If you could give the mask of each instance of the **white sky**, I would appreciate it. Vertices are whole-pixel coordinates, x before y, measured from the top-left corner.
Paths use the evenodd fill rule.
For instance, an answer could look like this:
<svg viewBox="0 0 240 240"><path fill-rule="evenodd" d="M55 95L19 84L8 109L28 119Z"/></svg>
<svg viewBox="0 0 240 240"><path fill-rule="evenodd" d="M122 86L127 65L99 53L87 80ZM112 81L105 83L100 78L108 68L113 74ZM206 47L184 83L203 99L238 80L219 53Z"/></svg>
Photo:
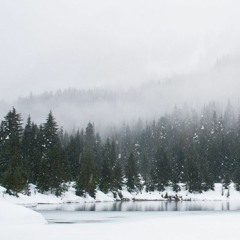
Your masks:
<svg viewBox="0 0 240 240"><path fill-rule="evenodd" d="M209 67L224 55L238 54L240 49L240 0L123 0L119 1L107 0L0 0L0 99L8 100L27 95L31 92L36 93L71 87L82 88L88 88L106 86L133 85L145 81L152 80L178 73L186 73L198 69Z"/></svg>

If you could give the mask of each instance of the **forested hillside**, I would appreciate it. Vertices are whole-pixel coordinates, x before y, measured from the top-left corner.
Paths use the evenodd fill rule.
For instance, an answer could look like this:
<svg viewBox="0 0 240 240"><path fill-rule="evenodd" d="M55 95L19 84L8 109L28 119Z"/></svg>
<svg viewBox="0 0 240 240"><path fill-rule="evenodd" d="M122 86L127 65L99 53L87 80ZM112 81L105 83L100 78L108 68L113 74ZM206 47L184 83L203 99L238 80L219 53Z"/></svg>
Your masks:
<svg viewBox="0 0 240 240"><path fill-rule="evenodd" d="M45 117L46 113L52 110L60 126L64 126L64 130L71 131L72 129L85 128L89 121L95 123L95 128L102 134L111 126L117 127L126 121L130 126L135 123L140 118L144 122L159 118L172 111L175 105L181 108L195 109L199 114L204 104L213 101L217 102L216 109L219 114L223 112L229 98L235 109L239 109L240 106L238 85L240 76L240 57L230 55L220 59L209 69L190 73L155 79L142 83L137 84L131 88L124 86L121 88L113 88L101 87L89 89L77 88L72 88L51 92L44 92L40 94L33 93L28 96L16 97L15 101L9 102L0 101L0 115L2 119L8 110L13 106L20 112L25 124L29 113L38 125L45 121Z"/></svg>
<svg viewBox="0 0 240 240"><path fill-rule="evenodd" d="M20 115L14 107L9 111L1 122L0 135L0 184L6 188L8 193L16 195L22 191L28 194L28 183L36 184L40 192L50 191L59 196L66 188L65 182L72 181L76 182L77 195L84 195L88 193L93 197L97 187L104 192L112 191L115 195L125 184L129 191L140 191L145 187L147 191L157 190L162 191L167 186L172 186L175 191L179 190L178 183L185 183L187 188L191 192L199 192L214 188L215 182L222 182L226 190L232 180L235 184L236 189L240 191L240 119L229 102L223 112L219 112L214 103L210 103L202 108L201 112L191 111L186 114L186 110L175 107L171 114L167 114L155 120L145 122L140 119L136 124L129 126L125 123L118 129L112 128L103 136L95 131L94 123L89 122L85 128L70 132L63 130L58 124L52 112L48 114L44 124L36 125L29 116L25 125Z"/></svg>

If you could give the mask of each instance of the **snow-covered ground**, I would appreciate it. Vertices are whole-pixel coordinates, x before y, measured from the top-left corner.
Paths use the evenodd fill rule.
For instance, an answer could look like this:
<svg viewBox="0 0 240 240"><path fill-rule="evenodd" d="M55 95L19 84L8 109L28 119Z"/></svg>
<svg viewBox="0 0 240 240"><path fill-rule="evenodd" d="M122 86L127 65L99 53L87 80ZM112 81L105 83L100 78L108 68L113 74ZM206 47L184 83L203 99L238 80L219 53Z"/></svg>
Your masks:
<svg viewBox="0 0 240 240"><path fill-rule="evenodd" d="M22 195L17 199L4 193L4 188L0 188L0 240L14 240L18 239L31 240L55 239L60 240L77 240L81 239L86 240L102 240L163 239L177 240L181 239L188 240L203 240L201 239L211 240L215 239L220 240L238 240L240 235L240 230L239 226L240 218L240 211L193 212L97 212L79 212L83 221L73 224L47 224L42 215L27 208L15 204L10 202L15 202L19 204L30 204L43 202L54 203L59 203L75 201L92 201L91 197L85 199L77 197L74 193L74 189L71 189L60 198L50 195L43 195L36 192L29 197ZM220 184L216 184L216 191L211 191L201 194L189 194L183 190L177 195L183 197L183 199L216 200L240 200L239 193L234 190L231 185L229 198L227 191L222 195L222 188ZM152 193L130 194L125 190L121 192L125 198L154 199L157 197L162 200L162 194ZM112 196L98 192L97 197L98 201L114 200ZM167 189L168 195L171 195L171 189Z"/></svg>
<svg viewBox="0 0 240 240"><path fill-rule="evenodd" d="M0 226L20 224L22 225L25 224L46 224L47 222L43 217L42 215L38 213L26 208L9 202L3 199L0 199ZM0 239L2 239L1 236L0 234Z"/></svg>
<svg viewBox="0 0 240 240"><path fill-rule="evenodd" d="M236 191L233 184L230 185L229 190L223 189L222 184L216 183L214 191L210 190L206 192L198 193L190 193L185 189L184 185L180 185L182 189L178 193L174 192L171 187L167 187L165 191L161 192L156 191L152 192L146 192L144 189L141 193L137 192L131 193L126 190L126 188L118 192L124 200L146 200L150 201L157 200L167 200L171 197L172 201L177 197L178 200L208 201L226 201L231 200L240 201L240 192ZM83 197L76 196L75 192L75 188L70 184L68 191L63 193L61 197L56 197L54 194L48 193L43 194L39 193L34 185L30 185L30 189L31 195L29 196L20 193L18 198L5 193L6 188L0 187L0 199L4 199L14 203L25 205L35 205L39 203L49 204L72 203L97 202L108 202L118 200L120 200L120 198L115 199L112 193L105 194L98 190L95 199L89 196Z"/></svg>
<svg viewBox="0 0 240 240"><path fill-rule="evenodd" d="M153 239L162 239L177 240L181 239L188 240L215 240L238 240L240 235L239 220L240 222L240 213L235 211L231 212L158 212L148 212L142 213L138 212L112 213L105 214L105 212L86 214L81 217L86 219L85 223L77 224L46 224L40 215L22 206L11 204L1 199L0 204L0 240L15 240L17 239L32 240L54 239L59 240L77 240L81 239L86 240L128 240L136 239L140 240Z"/></svg>

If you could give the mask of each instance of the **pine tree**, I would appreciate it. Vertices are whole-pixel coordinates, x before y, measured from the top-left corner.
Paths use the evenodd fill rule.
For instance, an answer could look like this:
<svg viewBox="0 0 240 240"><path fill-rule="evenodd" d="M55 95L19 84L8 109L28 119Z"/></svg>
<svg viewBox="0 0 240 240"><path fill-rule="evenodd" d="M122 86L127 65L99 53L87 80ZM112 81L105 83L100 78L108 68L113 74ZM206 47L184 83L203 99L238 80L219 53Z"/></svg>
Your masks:
<svg viewBox="0 0 240 240"><path fill-rule="evenodd" d="M156 172L155 170L157 169L152 168L149 173L149 175L147 179L145 181L146 190L147 192L150 191L155 191L157 189L156 184L156 180L155 175L156 177Z"/></svg>
<svg viewBox="0 0 240 240"><path fill-rule="evenodd" d="M50 165L49 161L45 155L44 155L41 157L39 169L39 173L37 182L37 186L40 192L43 193L47 191L49 191L52 186L50 179Z"/></svg>
<svg viewBox="0 0 240 240"><path fill-rule="evenodd" d="M129 193L130 192L134 191L139 190L140 184L140 180L137 168L137 165L135 160L134 155L133 153L130 153L126 166L125 175L126 181L126 185L128 189Z"/></svg>
<svg viewBox="0 0 240 240"><path fill-rule="evenodd" d="M83 131L79 132L79 129L76 134L74 136L70 136L70 139L68 144L66 148L67 156L70 165L71 173L71 180L75 181L77 180L80 169L80 161L83 154L84 135Z"/></svg>
<svg viewBox="0 0 240 240"><path fill-rule="evenodd" d="M39 172L39 166L41 158L41 152L40 152L38 136L39 132L38 126L32 122L30 117L29 116L23 132L22 143L22 155L25 167L25 169L27 176L28 182L35 184L37 183L38 176Z"/></svg>
<svg viewBox="0 0 240 240"><path fill-rule="evenodd" d="M207 156L207 160L209 165L209 169L213 176L213 181L217 182L221 181L223 175L222 170L222 160L221 151L222 153L221 144L221 136L222 128L221 123L219 124L216 111L214 111L213 114L209 129L208 130L208 137Z"/></svg>
<svg viewBox="0 0 240 240"><path fill-rule="evenodd" d="M6 131L4 130L5 126L4 128L4 123L3 120L0 124L0 182L2 182L3 173L6 171L8 161L7 163L5 156L5 152L6 148L5 150L6 138Z"/></svg>
<svg viewBox="0 0 240 240"><path fill-rule="evenodd" d="M85 131L83 148L83 152L81 156L80 163L80 167L77 178L76 187L77 191L76 193L81 196L86 194L87 192L90 196L95 197L95 192L99 177L99 170L97 166L97 142L94 130L94 126L92 123L88 123L88 125Z"/></svg>
<svg viewBox="0 0 240 240"><path fill-rule="evenodd" d="M80 196L86 196L86 194L87 192L90 196L95 197L96 189L96 169L92 156L88 153L86 153L83 157L81 165L80 171L76 184L76 194Z"/></svg>
<svg viewBox="0 0 240 240"><path fill-rule="evenodd" d="M106 193L112 188L113 180L112 172L114 163L115 161L115 156L112 156L110 140L108 138L107 141L104 147L103 152L103 160L101 172L101 176L100 185L99 184L100 190L101 190Z"/></svg>
<svg viewBox="0 0 240 240"><path fill-rule="evenodd" d="M189 192L202 192L202 180L200 171L198 158L195 150L193 146L191 145L188 150L189 153L187 159L187 172L188 176L187 185Z"/></svg>
<svg viewBox="0 0 240 240"><path fill-rule="evenodd" d="M101 158L102 152L102 148L101 139L99 133L95 134L95 131L94 124L93 124L89 122L86 128L84 137L83 154L84 155L85 154L90 155L94 162L94 164L96 168L96 178L97 182L99 182L99 178L101 174L102 156Z"/></svg>
<svg viewBox="0 0 240 240"><path fill-rule="evenodd" d="M117 191L122 189L123 183L123 171L119 160L120 159L116 160L114 167L113 167L112 188L113 193L116 193Z"/></svg>
<svg viewBox="0 0 240 240"><path fill-rule="evenodd" d="M240 191L240 166L239 166L235 169L233 177L233 180L235 184L235 189L238 191Z"/></svg>
<svg viewBox="0 0 240 240"><path fill-rule="evenodd" d="M160 146L156 154L155 161L154 170L155 168L154 174L156 187L158 191L162 191L165 190L165 186L168 186L169 182L171 178L171 168L170 163L168 159L167 154L164 148Z"/></svg>
<svg viewBox="0 0 240 240"><path fill-rule="evenodd" d="M40 164L40 168L41 170L39 174L38 186L41 191L46 191L51 190L51 192L55 192L56 195L60 195L63 190L61 186L64 180L68 180L69 170L69 166L62 148L59 137L57 123L51 112L50 112L46 120L46 123L40 128L41 140L42 158Z"/></svg>
<svg viewBox="0 0 240 240"><path fill-rule="evenodd" d="M24 172L23 163L21 152L22 123L21 116L16 111L14 107L5 117L5 120L1 124L1 134L0 132L1 140L1 168L2 178L1 176L2 185L7 188L7 192L11 194L18 195L18 193L26 188L27 181L27 177Z"/></svg>

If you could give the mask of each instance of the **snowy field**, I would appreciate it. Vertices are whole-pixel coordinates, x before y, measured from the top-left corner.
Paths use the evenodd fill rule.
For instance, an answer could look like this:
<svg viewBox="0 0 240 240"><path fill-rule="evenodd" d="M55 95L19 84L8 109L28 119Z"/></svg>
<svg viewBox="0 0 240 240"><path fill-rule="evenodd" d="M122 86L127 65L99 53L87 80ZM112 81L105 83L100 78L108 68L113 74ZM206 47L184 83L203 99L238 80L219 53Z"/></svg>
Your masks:
<svg viewBox="0 0 240 240"><path fill-rule="evenodd" d="M49 239L66 240L66 239L73 240L105 240L160 239L180 240L178 239L190 240L207 239L211 240L232 239L238 240L240 235L240 230L239 226L240 218L240 212L236 211L228 212L166 212L162 213L156 212L143 212L105 213L106 212L90 213L82 212L82 218L87 221L76 224L47 224L41 215L22 206L18 206L3 200L0 200L0 240L14 240L18 239L31 240L45 240Z"/></svg>

